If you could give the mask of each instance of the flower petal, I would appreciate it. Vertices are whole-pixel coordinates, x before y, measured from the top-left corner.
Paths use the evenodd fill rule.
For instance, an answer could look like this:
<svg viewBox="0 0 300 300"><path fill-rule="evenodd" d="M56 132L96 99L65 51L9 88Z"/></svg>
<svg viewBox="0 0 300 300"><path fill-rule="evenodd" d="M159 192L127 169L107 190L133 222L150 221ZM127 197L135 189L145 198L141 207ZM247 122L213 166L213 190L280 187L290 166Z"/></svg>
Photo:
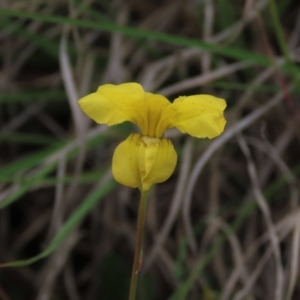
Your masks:
<svg viewBox="0 0 300 300"><path fill-rule="evenodd" d="M139 134L131 134L128 138L117 147L113 157L112 170L115 180L124 185L135 188L141 185L143 191L149 190L153 184L166 181L173 174L177 160L177 155L170 140L164 139L146 137Z"/></svg>
<svg viewBox="0 0 300 300"><path fill-rule="evenodd" d="M142 137L141 139L141 143L139 147L139 153L138 162L140 174L144 191L149 190L152 184L156 183L160 183L166 181L172 174L176 166L177 160L177 155L171 141L167 139L160 139L156 138Z"/></svg>
<svg viewBox="0 0 300 300"><path fill-rule="evenodd" d="M134 83L126 83L118 85L107 84L99 87L96 93L93 93L86 96L79 100L79 104L81 108L87 115L98 123L103 124L112 125L124 122L125 121L130 121L138 125L142 128L147 121L146 110L144 100L145 93L141 85Z"/></svg>
<svg viewBox="0 0 300 300"><path fill-rule="evenodd" d="M153 137L162 138L165 130L166 130L166 128L162 128L157 125L160 121L163 112L165 108L171 104L168 99L163 96L158 94L146 93L145 94L145 105L147 109L147 113L148 125L147 131L145 132L142 131L142 134L146 136Z"/></svg>
<svg viewBox="0 0 300 300"><path fill-rule="evenodd" d="M138 187L141 183L141 179L140 174L138 167L138 155L140 140L140 136L137 134L131 134L126 140L119 144L115 150L113 157L112 166L112 172L115 180L124 185L134 188Z"/></svg>
<svg viewBox="0 0 300 300"><path fill-rule="evenodd" d="M181 132L186 133L199 138L213 138L219 135L223 132L226 122L223 112L226 107L226 103L225 100L209 95L193 95L195 96L181 97L177 98L172 104L171 106L167 107L161 122L170 124L168 128L177 127Z"/></svg>

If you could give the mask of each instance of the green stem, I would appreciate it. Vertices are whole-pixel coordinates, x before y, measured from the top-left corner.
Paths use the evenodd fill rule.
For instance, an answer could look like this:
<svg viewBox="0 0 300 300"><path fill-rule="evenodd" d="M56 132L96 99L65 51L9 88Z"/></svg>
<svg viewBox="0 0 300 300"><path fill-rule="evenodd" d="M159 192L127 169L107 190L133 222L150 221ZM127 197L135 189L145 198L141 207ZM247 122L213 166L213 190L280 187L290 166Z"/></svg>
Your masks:
<svg viewBox="0 0 300 300"><path fill-rule="evenodd" d="M136 292L137 286L138 274L141 268L142 262L142 255L143 237L144 227L146 214L147 200L147 192L141 192L141 196L140 201L138 215L137 226L136 239L135 252L132 270L130 289L129 300L135 300L136 298Z"/></svg>

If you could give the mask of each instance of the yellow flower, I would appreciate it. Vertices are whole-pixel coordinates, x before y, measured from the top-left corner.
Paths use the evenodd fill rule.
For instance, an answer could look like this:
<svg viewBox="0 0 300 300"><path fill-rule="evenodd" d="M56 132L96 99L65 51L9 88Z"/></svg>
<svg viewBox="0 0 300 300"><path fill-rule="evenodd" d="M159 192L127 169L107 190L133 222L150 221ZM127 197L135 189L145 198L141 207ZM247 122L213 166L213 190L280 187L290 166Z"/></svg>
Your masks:
<svg viewBox="0 0 300 300"><path fill-rule="evenodd" d="M140 84L134 83L126 83L118 85L107 84L99 87L97 92L88 95L79 100L80 107L88 116L98 123L102 124L113 125L128 121L140 126L141 133L133 133L116 148L113 157L112 169L114 177L121 184L132 187L140 187L143 192L149 190L152 184L166 181L173 174L177 160L177 155L171 141L163 137L165 131L170 128L176 127L182 132L198 138L214 138L222 133L226 122L223 115L226 104L225 100L208 95L197 95L177 98L172 104L164 96L145 92Z"/></svg>

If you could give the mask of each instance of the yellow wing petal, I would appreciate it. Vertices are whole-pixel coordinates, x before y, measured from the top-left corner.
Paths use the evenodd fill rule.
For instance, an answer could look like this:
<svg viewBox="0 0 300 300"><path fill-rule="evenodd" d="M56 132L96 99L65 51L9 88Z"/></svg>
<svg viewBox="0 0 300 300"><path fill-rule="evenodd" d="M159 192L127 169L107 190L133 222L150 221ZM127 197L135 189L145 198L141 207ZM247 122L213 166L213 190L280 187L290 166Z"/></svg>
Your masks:
<svg viewBox="0 0 300 300"><path fill-rule="evenodd" d="M223 112L226 107L226 103L225 100L209 95L194 95L196 96L180 97L178 98L164 111L163 122L169 124L168 128L177 127L181 132L186 133L199 138L213 138L219 135L223 132L226 122Z"/></svg>
<svg viewBox="0 0 300 300"><path fill-rule="evenodd" d="M103 124L112 125L124 122L125 121L130 121L142 127L143 127L146 121L146 110L144 101L145 93L141 85L134 83L126 83L118 85L107 84L99 87L96 93L93 93L86 96L79 100L79 104L81 108L87 115L98 123Z"/></svg>
<svg viewBox="0 0 300 300"><path fill-rule="evenodd" d="M138 155L140 140L140 136L137 134L131 134L125 141L119 144L115 151L113 156L112 167L112 172L115 180L124 185L134 188L138 187L141 183L141 179L140 174L138 167Z"/></svg>

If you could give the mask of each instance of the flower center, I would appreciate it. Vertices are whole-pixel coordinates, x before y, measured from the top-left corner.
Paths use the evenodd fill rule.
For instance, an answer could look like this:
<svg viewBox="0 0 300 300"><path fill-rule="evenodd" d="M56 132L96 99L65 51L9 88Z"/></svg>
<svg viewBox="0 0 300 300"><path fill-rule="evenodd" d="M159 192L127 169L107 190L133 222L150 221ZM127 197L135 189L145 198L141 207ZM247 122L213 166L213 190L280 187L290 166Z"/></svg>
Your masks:
<svg viewBox="0 0 300 300"><path fill-rule="evenodd" d="M160 143L160 139L159 138L155 138L146 136L142 136L142 138L141 138L143 143L147 145L145 146L150 146Z"/></svg>

